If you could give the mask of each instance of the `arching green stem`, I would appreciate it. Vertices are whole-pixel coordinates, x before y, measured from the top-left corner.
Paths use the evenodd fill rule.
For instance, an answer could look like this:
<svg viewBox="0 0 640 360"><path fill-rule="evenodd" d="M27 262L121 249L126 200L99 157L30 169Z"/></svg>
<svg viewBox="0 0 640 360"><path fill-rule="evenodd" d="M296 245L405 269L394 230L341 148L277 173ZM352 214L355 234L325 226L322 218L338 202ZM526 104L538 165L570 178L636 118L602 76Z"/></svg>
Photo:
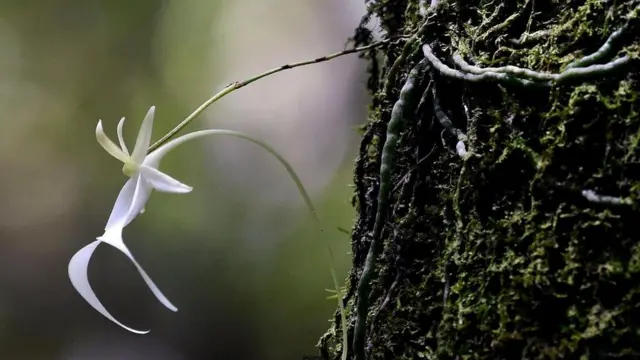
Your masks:
<svg viewBox="0 0 640 360"><path fill-rule="evenodd" d="M161 146L148 156L153 156L154 153L161 153L181 144L185 142L199 137L219 135L224 135L244 139L258 145L275 157L285 168L297 187L304 200L307 207L316 221L319 221L318 217L310 197L296 173L288 162L273 148L264 142L242 132L232 130L214 129L207 130L203 130L190 133L168 142Z"/></svg>

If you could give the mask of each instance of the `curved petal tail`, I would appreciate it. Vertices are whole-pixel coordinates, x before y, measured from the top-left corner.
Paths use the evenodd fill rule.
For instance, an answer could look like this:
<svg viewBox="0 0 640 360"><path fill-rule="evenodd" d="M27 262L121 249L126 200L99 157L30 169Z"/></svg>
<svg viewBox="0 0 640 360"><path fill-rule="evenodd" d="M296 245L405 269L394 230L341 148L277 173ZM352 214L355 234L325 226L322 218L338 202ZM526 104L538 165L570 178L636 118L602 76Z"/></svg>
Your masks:
<svg viewBox="0 0 640 360"><path fill-rule="evenodd" d="M99 241L103 241L114 247L126 255L133 263L139 272L145 282L151 291L160 302L171 311L177 312L178 309L168 300L151 279L136 260L131 253L122 240L121 236L121 232L106 232L103 236L98 238Z"/></svg>
<svg viewBox="0 0 640 360"><path fill-rule="evenodd" d="M108 319L125 329L136 334L145 334L149 332L149 330L137 330L126 326L117 320L109 313L96 296L89 283L88 278L88 265L94 251L101 241L97 240L80 249L71 259L68 266L69 279L74 287L83 298L96 310Z"/></svg>

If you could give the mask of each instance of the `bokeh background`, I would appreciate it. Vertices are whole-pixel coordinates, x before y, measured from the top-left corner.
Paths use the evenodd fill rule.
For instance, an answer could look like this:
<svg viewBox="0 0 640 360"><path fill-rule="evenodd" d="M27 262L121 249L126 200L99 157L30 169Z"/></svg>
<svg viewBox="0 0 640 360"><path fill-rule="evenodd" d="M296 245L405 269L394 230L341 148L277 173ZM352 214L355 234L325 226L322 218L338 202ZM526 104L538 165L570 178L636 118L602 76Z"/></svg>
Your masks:
<svg viewBox="0 0 640 360"><path fill-rule="evenodd" d="M154 139L158 139L210 96L229 83L288 62L309 59L342 50L364 11L363 0L135 0L2 1L0 10L0 360L157 359L298 359L316 353L315 345L337 305L324 289L332 287L326 243L335 249L337 272L342 280L349 269L349 237L335 228L350 228L355 214L350 204L351 167L358 141L354 126L365 121L367 100L364 90L366 64L354 55L274 75L229 95L208 109L187 130L218 127L245 131L271 144L291 162L313 197L326 230L320 234L282 166L254 145L234 138L207 137L187 144L166 157L161 169L195 188L189 195L153 194L146 212L125 229L125 241L153 279L180 311L172 314L153 297L131 263L114 249L100 245L91 263L89 275L94 290L114 316L133 328L151 329L150 335L132 335L99 315L75 292L67 277L67 261L79 249L101 234L116 197L125 180L120 164L98 145L93 132L99 118L113 140L118 119L126 115L125 137L131 149L140 123L150 105L157 105Z"/></svg>

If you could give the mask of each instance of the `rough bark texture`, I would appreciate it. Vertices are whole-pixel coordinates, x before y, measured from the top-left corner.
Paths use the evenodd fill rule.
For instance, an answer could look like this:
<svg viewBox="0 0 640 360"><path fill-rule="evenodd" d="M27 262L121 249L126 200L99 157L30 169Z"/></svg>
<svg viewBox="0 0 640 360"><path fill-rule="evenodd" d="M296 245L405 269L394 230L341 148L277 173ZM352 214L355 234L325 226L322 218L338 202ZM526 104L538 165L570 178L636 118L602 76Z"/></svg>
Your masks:
<svg viewBox="0 0 640 360"><path fill-rule="evenodd" d="M360 152L354 171L356 190L353 202L359 213L352 235L353 265L345 298L349 323L349 359L358 352L353 343L359 297L358 287L372 239L381 244L371 279L366 321L365 348L367 359L569 359L640 358L640 129L640 78L637 61L640 50L640 29L637 0L518 0L443 1L425 16L426 5L410 0L369 0L368 13L353 40L360 46L372 41L366 26L371 15L380 19L385 38L412 35L426 22L418 44L429 44L440 61L457 70L451 55L460 54L467 62L483 68L511 65L546 73L561 73L574 61L597 51L614 31L626 26L626 33L613 44L609 56L600 64L625 55L635 60L618 71L545 86L526 87L507 82L454 79L427 65L416 86L415 107L405 104L403 123L392 130L386 129L410 70L425 57L420 47L411 50L394 77L388 70L401 55L406 38L364 56L370 61L369 88L373 96L369 122L364 125ZM340 359L341 319L336 315L334 325L318 343L323 358ZM379 210L379 188L389 185L390 190L378 240L374 230ZM399 139L390 164L380 164L388 132ZM390 184L381 184L381 165L390 166ZM462 138L468 156L456 154L456 146ZM439 105L434 107L434 85Z"/></svg>

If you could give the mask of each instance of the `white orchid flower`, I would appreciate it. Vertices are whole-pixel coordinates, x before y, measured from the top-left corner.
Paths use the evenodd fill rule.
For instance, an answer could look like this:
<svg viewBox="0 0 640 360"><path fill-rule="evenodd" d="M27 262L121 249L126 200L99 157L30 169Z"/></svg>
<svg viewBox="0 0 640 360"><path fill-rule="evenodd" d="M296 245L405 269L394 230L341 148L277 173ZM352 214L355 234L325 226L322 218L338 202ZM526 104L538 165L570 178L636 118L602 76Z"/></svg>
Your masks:
<svg viewBox="0 0 640 360"><path fill-rule="evenodd" d="M121 232L136 216L144 211L145 205L154 189L161 192L176 193L189 193L193 188L178 181L158 170L161 160L168 152L186 141L209 135L227 135L245 139L258 145L276 157L286 169L296 184L307 206L315 218L315 211L308 195L301 182L287 161L268 145L243 133L237 131L214 129L197 131L184 135L166 143L150 153L147 153L151 138L155 109L152 105L143 121L133 150L130 155L122 135L124 118L121 119L117 127L119 146L109 139L103 131L101 121L99 121L96 130L96 139L108 153L124 163L122 172L130 178L123 187L118 196L106 225L104 234L80 250L71 258L68 268L69 277L72 284L81 296L95 309L108 319L133 333L146 334L150 330L137 330L126 326L114 318L101 303L90 286L87 272L90 259L97 246L102 242L109 244L122 252L131 260L154 295L167 308L175 312L177 308L166 298L138 263L124 243Z"/></svg>

